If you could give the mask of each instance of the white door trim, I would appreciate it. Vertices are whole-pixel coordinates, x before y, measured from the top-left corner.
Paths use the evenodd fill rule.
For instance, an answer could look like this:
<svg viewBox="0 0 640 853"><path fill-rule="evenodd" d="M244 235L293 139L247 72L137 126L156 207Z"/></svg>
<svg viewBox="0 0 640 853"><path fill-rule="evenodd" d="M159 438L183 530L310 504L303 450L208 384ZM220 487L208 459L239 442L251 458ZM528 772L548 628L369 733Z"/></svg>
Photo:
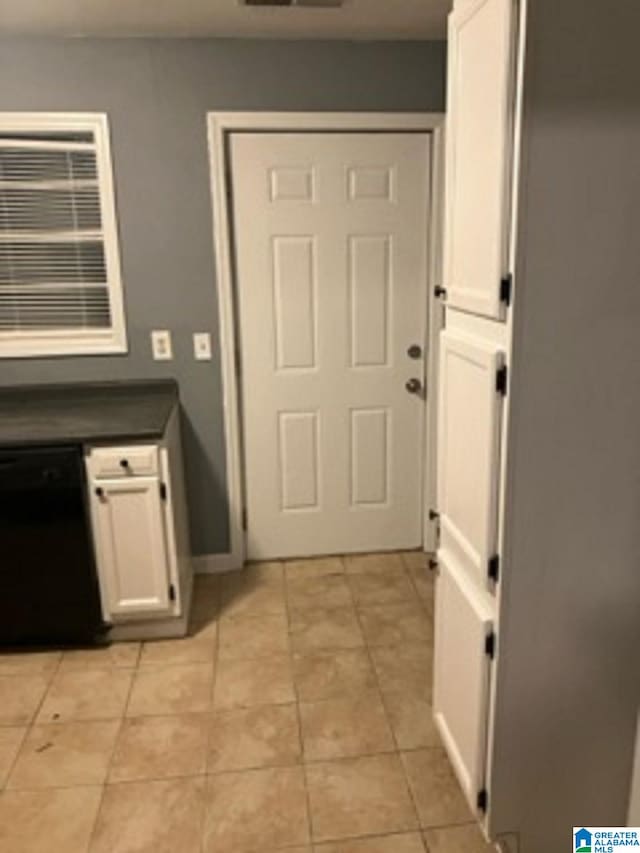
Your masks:
<svg viewBox="0 0 640 853"><path fill-rule="evenodd" d="M432 172L434 189L432 193L428 239L429 253L429 318L428 388L426 421L424 550L435 550L434 529L428 518L428 508L435 505L435 446L437 333L441 325L441 311L433 299L433 285L440 282L442 261L441 248L443 200L444 130L444 113L345 113L253 112L209 112L207 122L213 213L213 229L220 343L230 536L229 568L241 568L245 559L245 538L242 521L243 495L241 444L241 426L237 374L237 344L232 257L230 233L231 221L228 206L228 137L233 132L368 131L393 132L428 132L432 139Z"/></svg>

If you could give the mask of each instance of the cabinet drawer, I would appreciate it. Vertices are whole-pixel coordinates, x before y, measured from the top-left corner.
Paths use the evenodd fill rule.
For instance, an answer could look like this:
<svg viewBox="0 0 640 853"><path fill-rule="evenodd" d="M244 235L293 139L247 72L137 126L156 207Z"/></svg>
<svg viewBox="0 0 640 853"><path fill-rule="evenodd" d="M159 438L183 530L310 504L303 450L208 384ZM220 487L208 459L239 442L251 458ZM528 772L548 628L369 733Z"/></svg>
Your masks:
<svg viewBox="0 0 640 853"><path fill-rule="evenodd" d="M149 446L139 446L99 448L91 448L88 461L90 473L94 479L109 479L136 476L150 476L158 474L158 450L155 445Z"/></svg>

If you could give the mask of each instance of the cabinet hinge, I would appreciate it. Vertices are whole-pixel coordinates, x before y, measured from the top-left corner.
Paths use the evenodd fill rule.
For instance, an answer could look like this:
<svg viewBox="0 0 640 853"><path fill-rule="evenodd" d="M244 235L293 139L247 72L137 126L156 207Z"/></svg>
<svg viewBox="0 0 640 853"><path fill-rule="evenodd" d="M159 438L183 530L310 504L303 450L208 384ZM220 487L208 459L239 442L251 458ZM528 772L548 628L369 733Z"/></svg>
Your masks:
<svg viewBox="0 0 640 853"><path fill-rule="evenodd" d="M499 368L496 374L496 391L503 396L506 396L507 392L508 382L508 369L506 365Z"/></svg>
<svg viewBox="0 0 640 853"><path fill-rule="evenodd" d="M174 584L169 585L169 599L171 602L175 602L176 598L176 592Z"/></svg>
<svg viewBox="0 0 640 853"><path fill-rule="evenodd" d="M447 294L447 290L443 286L439 285L434 287L434 294L436 298L446 299Z"/></svg>
<svg viewBox="0 0 640 853"><path fill-rule="evenodd" d="M500 557L496 554L491 557L488 562L488 575L489 579L496 583L498 582L500 573Z"/></svg>
<svg viewBox="0 0 640 853"><path fill-rule="evenodd" d="M510 273L502 277L500 284L500 300L507 308L511 303L512 293L513 277Z"/></svg>
<svg viewBox="0 0 640 853"><path fill-rule="evenodd" d="M429 520L433 521L437 521L440 517L440 513L433 509L429 509Z"/></svg>
<svg viewBox="0 0 640 853"><path fill-rule="evenodd" d="M485 653L490 659L494 659L495 655L496 643L496 635L494 631L493 631L485 637Z"/></svg>
<svg viewBox="0 0 640 853"><path fill-rule="evenodd" d="M246 507L242 509L241 519L242 529L247 532L248 526L248 516Z"/></svg>
<svg viewBox="0 0 640 853"><path fill-rule="evenodd" d="M161 482L159 486L161 500L166 501L167 499L167 487L165 483Z"/></svg>
<svg viewBox="0 0 640 853"><path fill-rule="evenodd" d="M482 789L482 790L478 792L477 799L477 807L481 812L486 813L488 808L488 793L486 789Z"/></svg>

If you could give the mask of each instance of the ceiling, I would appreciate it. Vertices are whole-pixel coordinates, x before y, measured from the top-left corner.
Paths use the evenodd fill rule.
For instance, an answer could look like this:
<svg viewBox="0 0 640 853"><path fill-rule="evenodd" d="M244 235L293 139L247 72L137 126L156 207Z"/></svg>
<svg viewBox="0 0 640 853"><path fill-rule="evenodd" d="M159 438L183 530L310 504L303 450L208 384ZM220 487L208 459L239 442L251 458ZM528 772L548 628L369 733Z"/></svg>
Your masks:
<svg viewBox="0 0 640 853"><path fill-rule="evenodd" d="M345 0L343 7L322 9L284 8L253 8L242 6L238 0L0 0L0 35L121 36L268 37L272 38L339 39L444 39L446 17L452 0Z"/></svg>

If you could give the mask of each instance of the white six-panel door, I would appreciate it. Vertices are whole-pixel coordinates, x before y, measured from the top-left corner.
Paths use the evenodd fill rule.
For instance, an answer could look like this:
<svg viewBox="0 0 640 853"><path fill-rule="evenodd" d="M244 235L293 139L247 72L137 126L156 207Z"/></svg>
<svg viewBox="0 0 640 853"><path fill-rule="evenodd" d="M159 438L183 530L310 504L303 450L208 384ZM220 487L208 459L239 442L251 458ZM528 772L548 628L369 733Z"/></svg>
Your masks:
<svg viewBox="0 0 640 853"><path fill-rule="evenodd" d="M444 282L448 306L497 319L504 315L504 305L500 296L501 280L508 274L508 249L510 176L513 147L512 118L516 17L514 0L471 0L455 9L449 18L448 63L448 95Z"/></svg>
<svg viewBox="0 0 640 853"><path fill-rule="evenodd" d="M497 374L503 363L503 353L493 342L465 335L448 327L440 335L438 424L438 501L441 531L441 547L451 551L457 560L481 588L488 587L488 562L497 549L498 499L500 438L503 398L497 387Z"/></svg>
<svg viewBox="0 0 640 853"><path fill-rule="evenodd" d="M427 309L427 217L429 193L429 137L424 134L277 133L232 135L231 147L234 227L242 373L242 413L248 519L247 548L249 557L264 558L415 547L421 543L424 398L404 387L409 378L424 383ZM406 350L412 345L420 346L421 354L412 359Z"/></svg>

